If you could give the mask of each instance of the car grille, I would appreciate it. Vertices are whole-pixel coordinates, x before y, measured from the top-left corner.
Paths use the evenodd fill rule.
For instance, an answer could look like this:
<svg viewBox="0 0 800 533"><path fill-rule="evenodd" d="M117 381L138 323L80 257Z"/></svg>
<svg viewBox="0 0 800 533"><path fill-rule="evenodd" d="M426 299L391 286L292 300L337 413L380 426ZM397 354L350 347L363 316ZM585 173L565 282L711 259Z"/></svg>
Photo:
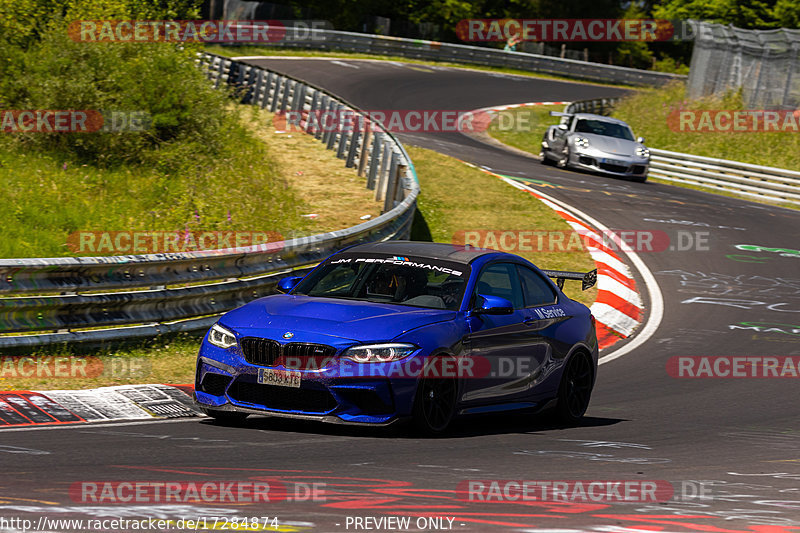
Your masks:
<svg viewBox="0 0 800 533"><path fill-rule="evenodd" d="M275 366L281 357L303 358L310 357L323 359L331 357L336 354L336 348L328 345L309 343L290 343L283 345L274 340L254 337L244 337L240 342L244 358L249 363L261 366Z"/></svg>
<svg viewBox="0 0 800 533"><path fill-rule="evenodd" d="M626 173L629 167L625 166L616 165L605 163L600 163L599 166L602 170L605 170L610 172L621 173Z"/></svg>
<svg viewBox="0 0 800 533"><path fill-rule="evenodd" d="M634 165L631 170L632 175L633 174L643 174L645 171L645 166L643 165Z"/></svg>
<svg viewBox="0 0 800 533"><path fill-rule="evenodd" d="M579 163L582 164L589 166L596 166L598 162L594 158L586 156L579 156Z"/></svg>
<svg viewBox="0 0 800 533"><path fill-rule="evenodd" d="M264 366L272 366L281 354L281 345L276 341L268 339L249 337L241 339L240 344L245 360L252 364Z"/></svg>
<svg viewBox="0 0 800 533"><path fill-rule="evenodd" d="M262 406L267 409L286 410L292 410L317 413L323 413L328 412L336 408L337 404L336 400L327 390L295 388L236 381L228 390L228 396L235 401Z"/></svg>

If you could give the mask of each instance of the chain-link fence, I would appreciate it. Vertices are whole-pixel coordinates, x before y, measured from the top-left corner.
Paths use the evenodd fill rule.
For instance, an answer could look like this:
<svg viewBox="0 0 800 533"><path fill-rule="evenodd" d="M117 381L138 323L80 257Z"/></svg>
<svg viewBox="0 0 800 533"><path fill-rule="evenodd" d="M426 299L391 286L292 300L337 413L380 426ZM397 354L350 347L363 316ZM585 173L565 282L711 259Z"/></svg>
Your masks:
<svg viewBox="0 0 800 533"><path fill-rule="evenodd" d="M758 30L746 30L710 23L695 23L696 34L688 83L688 96L692 99L741 88L745 105L752 109L791 109L800 108L800 30L781 29L764 31Z"/></svg>

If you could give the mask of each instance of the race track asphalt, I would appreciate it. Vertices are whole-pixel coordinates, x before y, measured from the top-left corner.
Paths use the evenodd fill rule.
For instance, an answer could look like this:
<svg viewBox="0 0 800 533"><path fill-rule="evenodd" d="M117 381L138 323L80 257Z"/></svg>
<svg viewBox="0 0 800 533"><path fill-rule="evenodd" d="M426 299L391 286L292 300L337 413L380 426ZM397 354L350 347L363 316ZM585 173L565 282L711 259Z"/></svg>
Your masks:
<svg viewBox="0 0 800 533"><path fill-rule="evenodd" d="M627 230L661 230L677 240L678 231L707 240L708 248L637 253L663 295L663 318L652 336L625 355L602 365L586 420L580 427L564 428L518 414L461 421L445 438L421 439L397 430L379 431L265 418L251 418L241 427L222 427L205 420L191 420L0 431L0 516L88 517L93 516L277 516L290 530L355 531L353 517L411 516L415 532L417 517L453 517L452 531L658 531L761 532L800 531L800 410L797 379L678 379L667 374L667 361L676 356L800 356L800 300L800 260L771 252L747 252L734 248L742 244L797 249L800 212L656 183L643 184L555 169L454 132L400 134L403 143L430 148L506 175L534 179L530 186L584 212L608 227ZM623 89L450 68L370 61L272 58L248 61L318 84L364 109L469 109L522 102L574 100L623 94ZM87 508L68 488L80 481L209 481L264 479L289 483L326 483L325 501L302 499L264 504L161 506L122 504ZM526 501L466 501L455 491L461 481L486 480L666 480L679 490L674 499L665 503L586 504ZM644 276L634 269L647 320L653 310ZM705 489L705 498L688 496Z"/></svg>

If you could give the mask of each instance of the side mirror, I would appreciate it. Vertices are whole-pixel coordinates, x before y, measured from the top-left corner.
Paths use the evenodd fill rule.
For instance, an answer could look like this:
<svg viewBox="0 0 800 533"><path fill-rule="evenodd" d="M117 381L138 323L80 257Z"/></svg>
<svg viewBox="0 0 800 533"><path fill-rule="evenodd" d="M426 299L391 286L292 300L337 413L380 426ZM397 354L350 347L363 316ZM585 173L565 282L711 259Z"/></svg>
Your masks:
<svg viewBox="0 0 800 533"><path fill-rule="evenodd" d="M281 293L287 293L291 291L303 278L299 276L291 276L283 278L278 282L277 287L277 291Z"/></svg>
<svg viewBox="0 0 800 533"><path fill-rule="evenodd" d="M512 314L514 310L513 305L510 301L502 297L485 295L478 294L478 297L483 300L478 304L474 310L475 314L500 315Z"/></svg>
<svg viewBox="0 0 800 533"><path fill-rule="evenodd" d="M557 128L561 130L565 130L566 131L568 129L567 124L562 123L558 125Z"/></svg>
<svg viewBox="0 0 800 533"><path fill-rule="evenodd" d="M645 143L645 138L640 136L641 137L637 137L637 142L643 144Z"/></svg>

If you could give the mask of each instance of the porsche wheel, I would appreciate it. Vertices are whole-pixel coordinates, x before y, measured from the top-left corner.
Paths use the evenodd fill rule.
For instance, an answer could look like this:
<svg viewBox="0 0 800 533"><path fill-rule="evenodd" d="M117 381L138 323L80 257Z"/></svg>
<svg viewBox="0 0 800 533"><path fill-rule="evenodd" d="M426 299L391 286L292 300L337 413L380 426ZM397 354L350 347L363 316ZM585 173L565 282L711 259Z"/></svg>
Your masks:
<svg viewBox="0 0 800 533"><path fill-rule="evenodd" d="M569 167L570 151L569 146L565 144L565 145L561 152L561 157L557 164L558 167L564 169L568 169Z"/></svg>

